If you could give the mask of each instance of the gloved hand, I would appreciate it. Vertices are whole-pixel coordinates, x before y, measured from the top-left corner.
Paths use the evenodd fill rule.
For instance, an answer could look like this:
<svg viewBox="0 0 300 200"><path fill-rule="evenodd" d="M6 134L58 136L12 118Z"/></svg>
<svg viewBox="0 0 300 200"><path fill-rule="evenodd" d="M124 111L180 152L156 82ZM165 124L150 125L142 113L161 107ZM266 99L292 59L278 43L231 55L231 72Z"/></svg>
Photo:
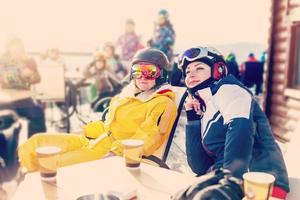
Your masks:
<svg viewBox="0 0 300 200"><path fill-rule="evenodd" d="M184 106L186 111L187 119L188 121L192 121L199 120L201 115L202 115L202 112L200 108L200 104L198 100L194 98L191 94L188 94L188 95L185 101Z"/></svg>
<svg viewBox="0 0 300 200"><path fill-rule="evenodd" d="M95 139L96 138L101 134L104 132L104 123L101 121L97 121L93 122L89 122L84 128L84 134L87 138L91 139Z"/></svg>
<svg viewBox="0 0 300 200"><path fill-rule="evenodd" d="M219 184L212 185L205 188L199 191L193 198L193 200L240 200L244 197L243 191L241 186L243 182L239 179L232 177L225 177L219 181Z"/></svg>
<svg viewBox="0 0 300 200"><path fill-rule="evenodd" d="M193 199L194 196L201 190L209 186L217 184L221 179L225 177L225 175L229 175L230 173L230 171L225 169L217 169L205 175L199 177L199 180L195 183L188 187L180 191L175 195L171 198L174 200L186 200Z"/></svg>
<svg viewBox="0 0 300 200"><path fill-rule="evenodd" d="M200 176L198 181L194 184L180 191L171 198L174 200L206 200L210 199L221 200L242 199L243 195L242 190L240 186L241 180L229 176L231 175L229 170L222 169L218 169L210 173L202 176Z"/></svg>

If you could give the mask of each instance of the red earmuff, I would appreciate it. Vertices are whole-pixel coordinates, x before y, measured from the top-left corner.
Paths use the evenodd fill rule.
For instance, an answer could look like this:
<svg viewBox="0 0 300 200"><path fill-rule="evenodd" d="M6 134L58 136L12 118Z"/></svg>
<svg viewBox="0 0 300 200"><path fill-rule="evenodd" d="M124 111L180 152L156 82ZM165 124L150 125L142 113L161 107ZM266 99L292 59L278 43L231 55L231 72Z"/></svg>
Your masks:
<svg viewBox="0 0 300 200"><path fill-rule="evenodd" d="M225 63L223 62L216 62L214 65L213 73L213 77L215 80L219 80L225 76L227 75L227 68Z"/></svg>

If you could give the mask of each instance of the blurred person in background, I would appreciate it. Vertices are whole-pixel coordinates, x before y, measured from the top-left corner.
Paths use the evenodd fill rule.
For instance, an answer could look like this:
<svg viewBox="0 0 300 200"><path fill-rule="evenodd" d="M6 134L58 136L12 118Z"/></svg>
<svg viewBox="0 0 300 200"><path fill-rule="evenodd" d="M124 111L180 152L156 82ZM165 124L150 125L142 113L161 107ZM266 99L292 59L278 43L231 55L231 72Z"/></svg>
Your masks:
<svg viewBox="0 0 300 200"><path fill-rule="evenodd" d="M155 23L153 37L148 41L148 45L153 48L156 48L160 50L166 54L170 62L171 63L173 59L173 49L175 42L175 32L172 24L169 18L169 13L166 9L161 9L158 13L157 20Z"/></svg>
<svg viewBox="0 0 300 200"><path fill-rule="evenodd" d="M103 55L105 56L106 62L107 65L109 70L116 75L119 79L123 79L127 74L128 72L124 66L123 65L119 57L120 56L116 54L115 50L115 46L110 42L106 42L103 49Z"/></svg>
<svg viewBox="0 0 300 200"><path fill-rule="evenodd" d="M135 22L131 19L127 19L126 23L125 24L125 33L121 35L118 39L116 43L116 48L120 47L121 49L121 60L126 62L130 62L130 61L138 49L140 49L144 47L141 45L139 36L135 33Z"/></svg>
<svg viewBox="0 0 300 200"><path fill-rule="evenodd" d="M38 72L36 63L33 59L28 57L25 51L23 43L19 38L14 37L9 40L6 46L4 54L0 57L0 67L3 71L1 73L2 78L0 80L0 88L11 89L15 89L30 90L31 85L35 84L40 82L40 76ZM24 117L29 120L28 129L28 137L29 137L36 133L46 131L45 118L44 110L40 104L35 101L30 97L24 99L15 101L7 105L0 105L0 109L9 108L15 110L19 116Z"/></svg>
<svg viewBox="0 0 300 200"><path fill-rule="evenodd" d="M103 54L102 54L98 52L94 54L94 60L87 66L85 68L83 72L83 75L85 79L94 78L95 83L96 97L92 100L91 107L94 108L95 104L101 99L105 97L114 96L121 86L120 82L114 74L108 70L108 67L106 63L106 60Z"/></svg>
<svg viewBox="0 0 300 200"><path fill-rule="evenodd" d="M240 80L240 77L239 66L236 60L236 57L234 53L230 53L226 58L226 63L228 71L228 74L231 74L239 80Z"/></svg>
<svg viewBox="0 0 300 200"><path fill-rule="evenodd" d="M261 53L260 62L262 62L264 64L266 61L267 57L267 53L268 52L264 51Z"/></svg>
<svg viewBox="0 0 300 200"><path fill-rule="evenodd" d="M241 80L244 85L249 88L252 88L254 85L255 87L255 95L260 95L258 94L262 93L263 76L264 68L264 63L261 62L257 60L254 54L255 53L249 53L248 58L244 63L243 62L240 69L241 75Z"/></svg>

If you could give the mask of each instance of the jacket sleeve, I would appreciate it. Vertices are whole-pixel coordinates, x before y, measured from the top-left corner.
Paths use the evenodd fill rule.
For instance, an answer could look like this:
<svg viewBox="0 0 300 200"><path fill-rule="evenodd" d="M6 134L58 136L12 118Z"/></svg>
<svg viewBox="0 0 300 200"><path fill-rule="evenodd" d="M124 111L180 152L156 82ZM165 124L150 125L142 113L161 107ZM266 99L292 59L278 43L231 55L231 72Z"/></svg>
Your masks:
<svg viewBox="0 0 300 200"><path fill-rule="evenodd" d="M93 67L92 63L90 64L84 68L83 73L83 77L86 79L90 78L95 75L94 74L94 73L91 72L91 68Z"/></svg>
<svg viewBox="0 0 300 200"><path fill-rule="evenodd" d="M100 136L104 131L105 133L104 127L104 123L101 121L93 121L88 123L84 126L83 131L84 135L89 139L95 139Z"/></svg>
<svg viewBox="0 0 300 200"><path fill-rule="evenodd" d="M227 128L224 151L224 162L223 167L231 170L235 176L241 178L243 173L248 170L250 161L252 156L252 152L254 139L254 128L252 112L251 113L252 105L252 98L251 94L244 89L237 85L224 85L220 87L215 99L215 102L224 119L224 124L227 125Z"/></svg>
<svg viewBox="0 0 300 200"><path fill-rule="evenodd" d="M174 35L172 31L168 29L165 29L162 34L163 35L163 39L160 42L163 47L173 46L172 45L174 44L175 40L175 39Z"/></svg>
<svg viewBox="0 0 300 200"><path fill-rule="evenodd" d="M202 175L206 173L209 168L213 165L213 161L206 153L202 145L200 129L200 120L196 120L192 121L189 121L187 125L186 126L186 132L185 130L186 136L186 147L187 159L188 163L192 170L192 171L198 175Z"/></svg>
<svg viewBox="0 0 300 200"><path fill-rule="evenodd" d="M111 72L107 70L104 72L108 74L107 75L109 81L112 85L114 89L116 89L122 87L122 84L120 80L118 80L118 77L114 74Z"/></svg>
<svg viewBox="0 0 300 200"><path fill-rule="evenodd" d="M140 139L144 140L144 155L148 156L154 153L163 143L167 138L174 122L176 118L177 110L175 103L169 98L163 98L168 100L163 100L152 108L148 113L145 120L136 131L136 133L130 139ZM118 155L122 154L122 149L121 140L116 140L112 146L112 151Z"/></svg>

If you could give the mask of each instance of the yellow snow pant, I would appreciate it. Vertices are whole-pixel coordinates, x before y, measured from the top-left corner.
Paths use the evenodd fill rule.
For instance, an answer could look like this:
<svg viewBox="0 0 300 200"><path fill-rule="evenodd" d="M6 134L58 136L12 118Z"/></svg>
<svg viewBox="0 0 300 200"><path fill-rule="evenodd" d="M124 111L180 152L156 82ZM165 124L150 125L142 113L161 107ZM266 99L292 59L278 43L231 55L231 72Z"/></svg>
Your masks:
<svg viewBox="0 0 300 200"><path fill-rule="evenodd" d="M95 145L91 145L91 143L85 136L81 135L70 134L64 133L43 133L41 134L36 134L19 147L18 152L19 158L22 166L26 167L28 171L36 171L38 168L35 150L37 147L46 146L54 146L61 147L62 151L59 156L58 167L60 167L93 160L99 159L109 152L112 146L112 142L110 137L106 137Z"/></svg>

